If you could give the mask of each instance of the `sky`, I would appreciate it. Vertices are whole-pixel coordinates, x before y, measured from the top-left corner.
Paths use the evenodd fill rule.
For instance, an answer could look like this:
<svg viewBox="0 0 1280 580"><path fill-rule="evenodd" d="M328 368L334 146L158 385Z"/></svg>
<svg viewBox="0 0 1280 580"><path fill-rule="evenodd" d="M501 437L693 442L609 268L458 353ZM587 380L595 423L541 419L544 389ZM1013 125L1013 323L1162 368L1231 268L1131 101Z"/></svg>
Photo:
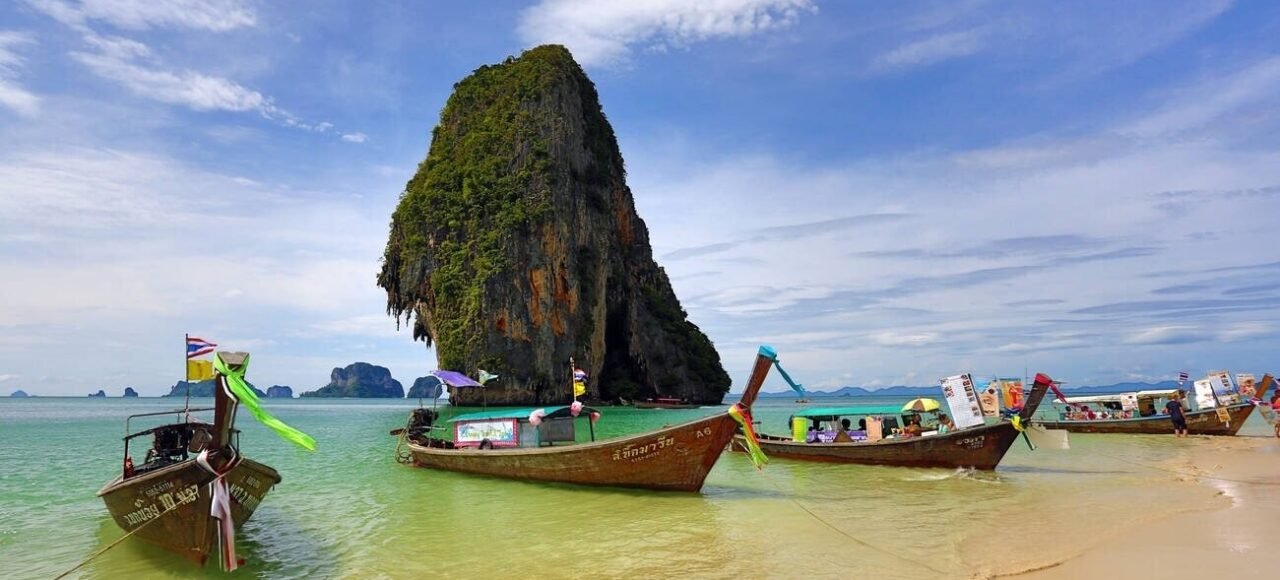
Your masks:
<svg viewBox="0 0 1280 580"><path fill-rule="evenodd" d="M435 367L435 355L385 314L385 295L375 284L392 209L428 148L430 132L454 84L476 68L543 43L565 44L593 79L626 161L628 180L655 251L690 317L714 342L739 391L760 343L772 344L789 372L810 389L930 384L961 371L983 376L1045 372L1073 386L1173 379L1178 371L1280 372L1280 106L1280 5L1263 1L1047 2L827 2L822 0L382 2L215 0L19 0L0 5L0 392L69 395L133 387L145 396L163 394L182 374L184 333L253 353L250 381L310 391L328 382L330 370L361 360L385 366L406 386ZM765 390L786 388L774 375Z"/></svg>

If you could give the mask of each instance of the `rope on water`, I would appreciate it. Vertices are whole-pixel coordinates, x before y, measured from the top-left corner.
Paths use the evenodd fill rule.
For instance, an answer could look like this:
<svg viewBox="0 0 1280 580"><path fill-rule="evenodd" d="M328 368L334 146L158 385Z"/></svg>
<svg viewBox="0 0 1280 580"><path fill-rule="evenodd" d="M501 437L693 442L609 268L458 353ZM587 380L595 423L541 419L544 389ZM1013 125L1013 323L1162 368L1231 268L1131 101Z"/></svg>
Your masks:
<svg viewBox="0 0 1280 580"><path fill-rule="evenodd" d="M770 486L781 495L785 497L797 507L825 526L857 544L907 563L914 564L943 576L948 576L947 572L939 569L927 563L870 543L855 536L829 522L805 506L798 500L790 496L771 483ZM742 446L735 438L733 445Z"/></svg>
<svg viewBox="0 0 1280 580"><path fill-rule="evenodd" d="M145 522L83 560L74 567L56 576L53 580L60 580L79 569L91 561L151 524L162 519L167 514L186 504L176 504L162 512L156 517Z"/></svg>
<svg viewBox="0 0 1280 580"><path fill-rule="evenodd" d="M789 498L796 506L824 525L858 544L870 549L887 555L902 561L920 566L941 575L946 576L946 572L935 567L923 561L917 560L875 545L860 539L837 527L821 517L793 498Z"/></svg>

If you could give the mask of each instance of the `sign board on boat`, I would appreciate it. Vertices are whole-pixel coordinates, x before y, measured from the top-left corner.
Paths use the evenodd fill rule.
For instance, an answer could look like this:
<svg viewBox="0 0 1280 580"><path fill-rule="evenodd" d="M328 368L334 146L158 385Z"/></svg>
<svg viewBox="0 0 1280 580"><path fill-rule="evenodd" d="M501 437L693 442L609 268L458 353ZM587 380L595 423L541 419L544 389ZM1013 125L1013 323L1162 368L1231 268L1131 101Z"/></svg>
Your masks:
<svg viewBox="0 0 1280 580"><path fill-rule="evenodd" d="M1120 394L1120 402L1123 410L1130 411L1138 409L1138 398L1136 393Z"/></svg>
<svg viewBox="0 0 1280 580"><path fill-rule="evenodd" d="M1021 379L1006 379L999 379L1000 389L1002 396L1003 406L1009 409L1020 410L1024 401L1024 390Z"/></svg>
<svg viewBox="0 0 1280 580"><path fill-rule="evenodd" d="M1238 391L1241 398L1246 399L1253 399L1256 395L1256 378L1251 374L1237 374L1236 379L1238 387Z"/></svg>
<svg viewBox="0 0 1280 580"><path fill-rule="evenodd" d="M1209 379L1202 379L1194 382L1194 386L1196 399L1197 407L1201 409L1209 409L1218 406L1213 395L1213 381Z"/></svg>
<svg viewBox="0 0 1280 580"><path fill-rule="evenodd" d="M999 415L1000 401L1000 390L997 380L993 380L981 389L979 396L979 400L984 416L989 417L996 417Z"/></svg>
<svg viewBox="0 0 1280 580"><path fill-rule="evenodd" d="M1218 402L1222 405L1229 405L1237 403L1239 399L1239 394L1236 385L1230 372L1224 370L1211 373L1211 377L1214 391L1217 395Z"/></svg>
<svg viewBox="0 0 1280 580"><path fill-rule="evenodd" d="M941 380L942 389L953 419L957 427L961 429L984 424L984 416L972 378L968 373L945 378Z"/></svg>
<svg viewBox="0 0 1280 580"><path fill-rule="evenodd" d="M495 447L510 446L518 446L518 438L517 423L516 419L500 419L462 422L455 423L455 446L466 447L478 445L484 440L489 440Z"/></svg>

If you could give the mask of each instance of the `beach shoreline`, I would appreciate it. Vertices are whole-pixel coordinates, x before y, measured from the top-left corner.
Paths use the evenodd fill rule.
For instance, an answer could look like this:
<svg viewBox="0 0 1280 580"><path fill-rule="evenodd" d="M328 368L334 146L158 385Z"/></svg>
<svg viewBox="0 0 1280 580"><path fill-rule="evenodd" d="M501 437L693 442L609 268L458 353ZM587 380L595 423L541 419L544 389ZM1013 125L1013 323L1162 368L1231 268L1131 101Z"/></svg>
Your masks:
<svg viewBox="0 0 1280 580"><path fill-rule="evenodd" d="M1052 580L1107 576L1122 577L1201 578L1207 576L1258 577L1274 563L1274 557L1267 549L1267 538L1280 530L1276 525L1280 518L1280 461L1280 443L1274 437L1252 436L1228 438L1204 436L1191 438L1186 452L1164 464L1148 465L1150 469L1166 472L1174 481L1191 481L1223 499L1216 507L1184 509L1173 508L1162 517L1145 518L1113 530L1075 555L1028 569L994 574L987 577Z"/></svg>

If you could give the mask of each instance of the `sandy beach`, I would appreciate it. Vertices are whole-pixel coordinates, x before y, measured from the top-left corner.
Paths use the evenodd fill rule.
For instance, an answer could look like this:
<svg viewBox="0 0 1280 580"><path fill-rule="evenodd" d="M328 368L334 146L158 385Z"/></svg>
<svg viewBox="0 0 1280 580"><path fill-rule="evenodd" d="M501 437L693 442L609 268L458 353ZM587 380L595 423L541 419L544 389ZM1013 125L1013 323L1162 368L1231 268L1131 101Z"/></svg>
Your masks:
<svg viewBox="0 0 1280 580"><path fill-rule="evenodd" d="M1082 553L1028 572L1006 576L1044 580L1103 577L1180 579L1211 577L1259 578L1270 576L1276 553L1269 547L1280 527L1280 441L1270 436L1233 437L1189 437L1185 453L1167 462L1150 466L1152 470L1166 470L1170 480L1198 486L1222 499L1211 504L1216 507L1187 509L1173 504L1164 515L1134 518L1132 525L1118 525L1108 534L1101 536Z"/></svg>

